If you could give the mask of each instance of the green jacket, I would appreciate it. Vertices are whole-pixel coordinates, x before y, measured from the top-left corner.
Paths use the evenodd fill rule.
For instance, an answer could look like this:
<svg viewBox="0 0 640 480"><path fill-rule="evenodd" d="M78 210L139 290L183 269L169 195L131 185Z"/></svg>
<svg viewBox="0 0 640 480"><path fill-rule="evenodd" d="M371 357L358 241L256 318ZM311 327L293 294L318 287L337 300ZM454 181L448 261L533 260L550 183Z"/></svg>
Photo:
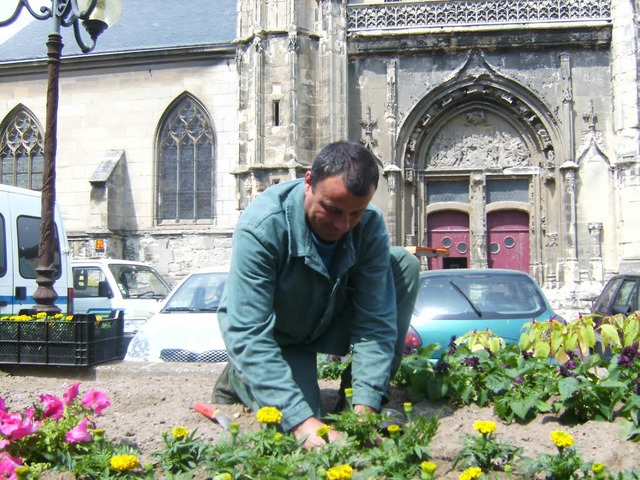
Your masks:
<svg viewBox="0 0 640 480"><path fill-rule="evenodd" d="M349 345L353 345L352 367L353 379L353 403L369 405L379 410L389 379L391 362L397 333L396 300L389 260L389 237L381 212L370 204L356 228L341 239L333 258L331 272L327 271L312 240L303 209L304 187L302 179L272 186L264 192L242 212L233 234L231 266L224 297L218 311L219 322L231 362L240 373L261 406L275 406L283 413L282 425L287 430L313 415L280 352L280 345L306 345L310 350L320 353L345 354Z"/></svg>

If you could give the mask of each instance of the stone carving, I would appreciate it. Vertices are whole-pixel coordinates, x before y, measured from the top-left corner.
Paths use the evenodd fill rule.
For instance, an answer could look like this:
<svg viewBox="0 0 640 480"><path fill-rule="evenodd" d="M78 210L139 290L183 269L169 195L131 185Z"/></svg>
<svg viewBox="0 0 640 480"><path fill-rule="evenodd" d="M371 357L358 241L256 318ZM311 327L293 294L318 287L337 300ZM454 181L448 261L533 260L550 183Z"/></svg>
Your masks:
<svg viewBox="0 0 640 480"><path fill-rule="evenodd" d="M437 1L402 3L365 4L349 5L347 9L348 27L349 32L367 30L396 29L485 25L555 23L580 20L575 24L582 26L589 21L611 20L610 0L524 0L516 2L507 2L492 0L477 0L475 1Z"/></svg>
<svg viewBox="0 0 640 480"><path fill-rule="evenodd" d="M546 239L545 246L548 247L554 247L558 246L558 239L559 235L556 233L550 233L546 235Z"/></svg>
<svg viewBox="0 0 640 480"><path fill-rule="evenodd" d="M560 68L561 72L561 81L563 96L563 101L565 102L574 100L573 99L572 82L571 59L570 55L565 52L561 54L560 60L561 62Z"/></svg>
<svg viewBox="0 0 640 480"><path fill-rule="evenodd" d="M372 108L368 107L367 112L367 118L360 123L363 128L363 135L360 141L366 148L373 152L377 144L377 140L373 136L373 130L377 125L377 121L372 119L371 113L371 109Z"/></svg>
<svg viewBox="0 0 640 480"><path fill-rule="evenodd" d="M388 118L395 118L397 109L397 60L389 60L387 63L387 93L386 116Z"/></svg>
<svg viewBox="0 0 640 480"><path fill-rule="evenodd" d="M515 130L488 122L482 110L474 110L466 113L463 117L461 126L449 128L436 137L430 147L427 169L501 169L509 167L531 166L531 155L525 143Z"/></svg>

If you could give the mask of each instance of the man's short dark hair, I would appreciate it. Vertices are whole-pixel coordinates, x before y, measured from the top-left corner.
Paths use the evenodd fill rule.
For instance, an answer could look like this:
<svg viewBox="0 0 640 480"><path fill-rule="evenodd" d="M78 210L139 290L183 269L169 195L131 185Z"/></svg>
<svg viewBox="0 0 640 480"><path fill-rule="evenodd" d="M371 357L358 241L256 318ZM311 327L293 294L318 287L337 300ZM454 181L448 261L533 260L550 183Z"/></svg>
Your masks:
<svg viewBox="0 0 640 480"><path fill-rule="evenodd" d="M377 188L379 176L378 164L376 158L369 150L359 143L351 141L339 141L326 145L319 153L312 164L311 173L311 187L314 188L317 183L329 177L342 176L348 191L352 194L358 196L365 196L369 194L372 188Z"/></svg>

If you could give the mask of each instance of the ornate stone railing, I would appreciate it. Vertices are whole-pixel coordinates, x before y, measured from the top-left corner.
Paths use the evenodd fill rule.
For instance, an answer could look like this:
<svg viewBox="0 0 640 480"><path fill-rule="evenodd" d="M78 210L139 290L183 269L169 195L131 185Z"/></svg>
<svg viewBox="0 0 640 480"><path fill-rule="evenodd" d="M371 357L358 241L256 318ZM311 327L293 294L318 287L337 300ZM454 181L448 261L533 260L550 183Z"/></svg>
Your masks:
<svg viewBox="0 0 640 480"><path fill-rule="evenodd" d="M348 31L352 32L376 30L421 29L481 26L505 26L564 23L584 23L608 21L611 17L611 0L454 0L450 1L390 2L375 4L348 5Z"/></svg>

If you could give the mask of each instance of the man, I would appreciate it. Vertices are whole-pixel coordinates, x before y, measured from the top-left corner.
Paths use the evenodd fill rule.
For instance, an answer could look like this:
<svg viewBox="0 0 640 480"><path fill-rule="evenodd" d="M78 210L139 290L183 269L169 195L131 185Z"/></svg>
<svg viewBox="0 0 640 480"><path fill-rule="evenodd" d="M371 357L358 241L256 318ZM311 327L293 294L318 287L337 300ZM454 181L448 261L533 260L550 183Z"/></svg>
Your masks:
<svg viewBox="0 0 640 480"><path fill-rule="evenodd" d="M375 157L359 143L342 141L331 144L322 149L304 178L274 186L266 190L243 212L234 231L230 272L218 314L230 361L214 388L214 402L229 403L237 399L254 410L267 406L277 407L283 414L282 427L304 441L306 449L325 442L315 434L323 424L316 363L317 353L344 355L352 348L353 405L356 413L380 410L391 379L400 364L406 334L417 293L419 261L402 247L390 247L388 234L381 212L369 203L377 188L379 173ZM340 432L330 431L329 440L334 441L342 437Z"/></svg>

